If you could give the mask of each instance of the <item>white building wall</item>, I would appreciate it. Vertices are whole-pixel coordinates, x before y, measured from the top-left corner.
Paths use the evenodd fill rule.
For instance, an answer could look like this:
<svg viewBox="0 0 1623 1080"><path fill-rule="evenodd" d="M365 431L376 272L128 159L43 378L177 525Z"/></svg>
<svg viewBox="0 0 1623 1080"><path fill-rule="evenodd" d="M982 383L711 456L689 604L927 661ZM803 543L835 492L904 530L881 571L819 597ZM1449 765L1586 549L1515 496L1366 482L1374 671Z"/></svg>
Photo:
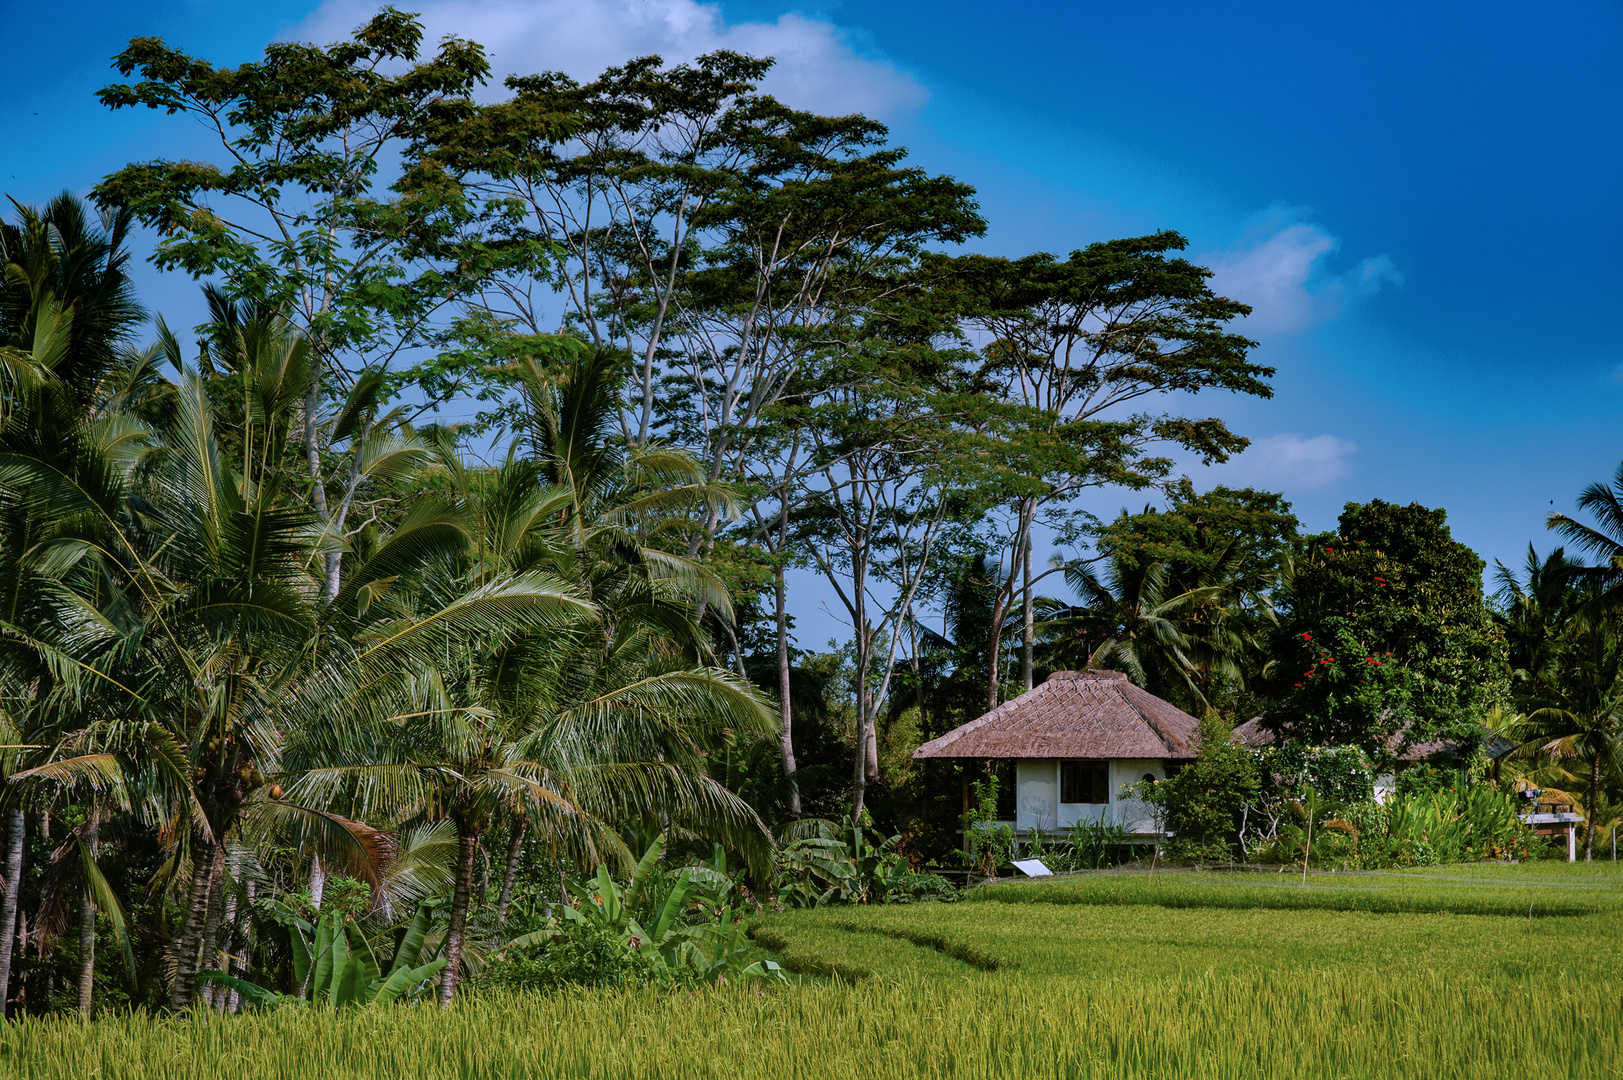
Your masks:
<svg viewBox="0 0 1623 1080"><path fill-rule="evenodd" d="M1125 825L1129 832L1146 833L1154 831L1154 822L1146 807L1138 800L1121 798L1121 788L1151 775L1158 779L1166 777L1164 763L1159 760L1122 759L1110 762L1110 802L1105 804L1082 803L1076 804L1060 803L1059 761L1054 759L1024 759L1016 762L1016 832L1036 829L1047 832L1068 830L1076 823L1093 823L1104 820Z"/></svg>

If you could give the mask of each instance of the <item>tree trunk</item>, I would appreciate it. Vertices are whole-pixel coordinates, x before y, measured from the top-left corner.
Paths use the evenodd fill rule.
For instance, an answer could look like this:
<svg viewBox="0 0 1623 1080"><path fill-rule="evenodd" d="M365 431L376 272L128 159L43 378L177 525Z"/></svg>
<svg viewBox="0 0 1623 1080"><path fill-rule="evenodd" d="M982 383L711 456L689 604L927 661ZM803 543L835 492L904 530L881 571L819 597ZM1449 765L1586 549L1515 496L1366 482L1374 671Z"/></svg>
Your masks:
<svg viewBox="0 0 1623 1080"><path fill-rule="evenodd" d="M870 743L872 735L871 694L868 684L872 652L871 629L865 618L865 608L859 600L857 628L856 701L858 713L858 724L855 743L853 801L851 819L854 824L860 824L867 783L878 770L870 768ZM860 597L862 592L854 587L853 592Z"/></svg>
<svg viewBox="0 0 1623 1080"><path fill-rule="evenodd" d="M214 966L228 975L232 974L233 959L236 949L238 910L238 897L234 891L224 898L221 924L218 933L219 941L217 953L220 961ZM210 986L208 993L208 1005L216 1011L232 1011L232 993L223 985ZM234 879L238 876L241 856L240 850L234 860L228 853L225 869Z"/></svg>
<svg viewBox="0 0 1623 1080"><path fill-rule="evenodd" d="M458 856L453 897L446 940L446 963L439 993L439 1002L442 1007L448 1006L452 999L460 974L474 863L479 843L479 834L469 829L458 828Z"/></svg>
<svg viewBox="0 0 1623 1080"><path fill-rule="evenodd" d="M171 995L171 1007L177 1012L184 1011L193 1001L198 957L207 915L214 845L208 842L194 829L192 839L192 878L180 932L172 946L174 960L175 980Z"/></svg>
<svg viewBox="0 0 1623 1080"><path fill-rule="evenodd" d="M504 922L510 904L518 866L527 834L527 821L521 820L515 828L507 856L502 883L497 901L496 922L498 926Z"/></svg>
<svg viewBox="0 0 1623 1080"><path fill-rule="evenodd" d="M994 594L988 650L987 697L987 711L997 708L1001 694L1001 679L1000 675L1002 634L1011 607L1018 591L1021 561L1026 554L1034 508L1022 502L1019 514L1016 534L1009 550L1010 557L1007 575L1002 574L1003 562L999 561L999 584Z"/></svg>
<svg viewBox="0 0 1623 1080"><path fill-rule="evenodd" d="M1598 826L1598 792L1600 780L1600 758L1598 752L1591 756L1591 771L1588 798L1588 827L1586 831L1585 850L1585 861L1592 861L1593 843L1596 830Z"/></svg>
<svg viewBox="0 0 1623 1080"><path fill-rule="evenodd" d="M229 939L229 952L238 959L227 958L225 970L230 974L247 975L251 971L252 935L252 919L251 912L256 890L256 883L250 878L243 886L243 904L237 912L235 923L231 929ZM236 1014L240 1008L240 992L232 988L225 997L225 1011Z"/></svg>
<svg viewBox="0 0 1623 1080"><path fill-rule="evenodd" d="M319 853L313 855L309 880L309 892L312 906L319 912L323 900L326 875Z"/></svg>
<svg viewBox="0 0 1623 1080"><path fill-rule="evenodd" d="M1032 543L1029 527L1026 531L1023 558L1023 583L1022 587L1023 607L1022 645L1021 664L1023 688L1028 691L1033 688L1033 658L1034 636Z"/></svg>
<svg viewBox="0 0 1623 1080"><path fill-rule="evenodd" d="M872 645L866 613L866 564L860 555L854 555L852 562L852 600L853 628L856 635L856 673L855 699L858 715L858 723L855 738L853 793L851 821L859 825L864 804L868 774L868 682Z"/></svg>
<svg viewBox="0 0 1623 1080"><path fill-rule="evenodd" d="M96 912L91 889L88 880L83 884L79 931L80 969L78 984L78 1006L81 1013L88 1018L91 1010L94 976L96 933ZM93 860L96 856L98 833L97 808L93 801L89 808L83 841Z"/></svg>
<svg viewBox="0 0 1623 1080"><path fill-rule="evenodd" d="M221 968L220 955L220 935L224 911L226 845L222 842L214 846L209 868L209 893L203 930L201 937L201 950L199 968L217 970ZM204 993L204 1003L212 1010L224 999L217 992L220 988L212 985Z"/></svg>
<svg viewBox="0 0 1623 1080"><path fill-rule="evenodd" d="M0 908L0 964L0 1015L4 1015L9 998L10 976L19 908L21 879L23 864L26 819L23 811L14 808L8 815L9 820L5 891L4 901Z"/></svg>
<svg viewBox="0 0 1623 1080"><path fill-rule="evenodd" d="M323 360L319 350L313 350L309 380L305 395L304 410L304 437L307 467L312 483L312 500L317 513L324 522L330 520L330 513L324 487L319 437L320 383ZM336 553L322 554L323 572L322 598L324 603L328 603L336 596L340 586L341 557Z"/></svg>
<svg viewBox="0 0 1623 1080"><path fill-rule="evenodd" d="M988 647L987 712L991 711L999 705L1000 689L999 667L1001 660L1001 639L1002 627L1006 616L1007 604L998 596L994 601L991 619L991 629Z"/></svg>
<svg viewBox="0 0 1623 1080"><path fill-rule="evenodd" d="M787 630L786 587L784 567L780 563L774 570L776 633L780 726L780 749L785 780L788 789L790 817L797 818L801 815L801 802L796 775L797 765L793 747L791 693L791 669Z"/></svg>

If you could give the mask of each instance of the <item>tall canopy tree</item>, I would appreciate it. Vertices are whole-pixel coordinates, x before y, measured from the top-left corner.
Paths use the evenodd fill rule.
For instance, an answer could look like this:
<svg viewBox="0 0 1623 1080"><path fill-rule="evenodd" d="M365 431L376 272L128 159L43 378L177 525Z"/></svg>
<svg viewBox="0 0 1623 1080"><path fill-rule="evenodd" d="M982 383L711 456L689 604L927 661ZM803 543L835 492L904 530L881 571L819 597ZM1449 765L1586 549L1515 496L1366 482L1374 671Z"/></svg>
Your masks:
<svg viewBox="0 0 1623 1080"><path fill-rule="evenodd" d="M820 472L809 446L807 368L833 342L847 341L872 306L920 289L913 271L925 246L960 241L984 230L968 186L907 165L904 151L885 145L886 127L863 116L828 117L789 108L756 90L773 61L719 51L676 66L649 56L612 68L585 85L556 72L509 79L514 95L449 134L438 154L508 213L496 217L487 243L499 272L484 295L485 317L468 323L482 334L495 319L534 343L554 316L546 300L560 300L568 326L598 346L619 345L632 360L632 378L622 423L626 439L638 446L662 435L692 450L710 483L731 482L745 515L740 540L764 548L774 577L782 762L787 777L795 772L790 712L786 567L791 561L792 516L806 481ZM707 550L730 521L710 512L693 522L687 554Z"/></svg>
<svg viewBox="0 0 1623 1080"><path fill-rule="evenodd" d="M434 313L480 275L474 260L457 257L457 234L468 212L460 186L439 167L423 164L417 149L435 133L472 114L471 92L488 76L488 64L479 46L449 38L434 56L419 61L422 29L415 17L387 7L345 41L323 48L301 43L273 43L262 60L229 69L189 55L155 38L136 38L113 61L123 75L139 74L140 82L106 86L97 96L110 109L146 107L197 119L218 141L219 161L157 160L132 164L104 178L93 193L100 205L117 208L162 234L151 259L160 269L180 269L195 277L221 275L233 297L282 312L302 331L313 353L302 392L302 436L310 504L320 518L342 528L342 503L329 499L321 427L326 401L348 394L363 369L388 370L424 341ZM323 554L326 596L335 595L342 569L338 552ZM391 372L390 386L420 381L410 366Z"/></svg>
<svg viewBox="0 0 1623 1080"><path fill-rule="evenodd" d="M1011 519L1004 533L999 588L993 611L993 647L998 649L1004 622L1017 605L1027 613L1022 640L1022 683L1031 686L1032 606L1034 527L1043 523L1074 536L1068 507L1087 488L1112 484L1141 489L1165 478L1173 463L1149 452L1156 445L1192 450L1205 462L1222 461L1248 444L1218 419L1127 412L1164 393L1219 390L1268 398L1273 370L1248 359L1255 343L1225 328L1251 308L1215 294L1207 284L1212 272L1175 255L1187 242L1175 232L1160 232L1149 236L1095 243L1061 260L1045 252L1013 260L975 255L943 260L943 271L957 283L972 331L983 338L981 373L1000 404L987 423L1000 440L999 502ZM987 686L988 708L996 705L1000 694L995 656Z"/></svg>
<svg viewBox="0 0 1623 1080"><path fill-rule="evenodd" d="M981 404L978 395L965 392L965 374L956 351L937 349L930 341L904 340L878 342L860 352L838 354L825 364L814 406L822 416L810 429L822 481L805 495L796 532L813 564L834 589L853 629L857 723L851 814L854 821L861 817L866 784L878 775L876 728L928 574L946 533L967 510L962 490L974 490L983 446L965 429Z"/></svg>

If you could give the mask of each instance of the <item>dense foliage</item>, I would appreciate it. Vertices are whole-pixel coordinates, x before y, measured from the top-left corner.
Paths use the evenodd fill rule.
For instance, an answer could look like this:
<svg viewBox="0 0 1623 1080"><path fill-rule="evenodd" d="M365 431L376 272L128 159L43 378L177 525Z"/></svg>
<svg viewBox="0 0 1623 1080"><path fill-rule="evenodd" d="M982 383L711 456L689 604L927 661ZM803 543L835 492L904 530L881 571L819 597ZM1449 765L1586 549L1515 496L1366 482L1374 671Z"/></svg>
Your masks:
<svg viewBox="0 0 1623 1080"><path fill-rule="evenodd" d="M1415 745L1442 740L1467 750L1476 743L1488 710L1504 702L1508 688L1503 645L1482 591L1483 562L1472 550L1452 539L1441 510L1374 502L1347 505L1337 531L1304 538L1278 594L1278 624L1272 639L1274 704L1265 715L1272 729L1313 744L1360 745L1377 763L1385 765Z"/></svg>

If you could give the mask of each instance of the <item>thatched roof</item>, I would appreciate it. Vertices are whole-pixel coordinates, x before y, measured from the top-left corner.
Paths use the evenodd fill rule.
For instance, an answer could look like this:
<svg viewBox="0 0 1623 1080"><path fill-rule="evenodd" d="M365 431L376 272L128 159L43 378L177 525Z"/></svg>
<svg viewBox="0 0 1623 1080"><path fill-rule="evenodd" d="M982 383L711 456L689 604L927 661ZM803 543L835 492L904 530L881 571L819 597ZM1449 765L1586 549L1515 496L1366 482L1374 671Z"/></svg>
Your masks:
<svg viewBox="0 0 1623 1080"><path fill-rule="evenodd" d="M1406 728L1387 739L1387 750L1396 754L1399 761L1410 764L1428 760L1436 756L1459 751L1459 744L1448 740L1435 740L1415 744L1398 753L1407 730ZM1271 746L1276 742L1275 735L1263 726L1261 717L1256 717L1235 727L1232 737L1233 741L1249 747Z"/></svg>
<svg viewBox="0 0 1623 1080"><path fill-rule="evenodd" d="M917 748L913 758L967 758L1192 759L1195 755L1197 721L1193 717L1130 683L1124 674L1111 671L1056 671L1042 684L983 715Z"/></svg>

